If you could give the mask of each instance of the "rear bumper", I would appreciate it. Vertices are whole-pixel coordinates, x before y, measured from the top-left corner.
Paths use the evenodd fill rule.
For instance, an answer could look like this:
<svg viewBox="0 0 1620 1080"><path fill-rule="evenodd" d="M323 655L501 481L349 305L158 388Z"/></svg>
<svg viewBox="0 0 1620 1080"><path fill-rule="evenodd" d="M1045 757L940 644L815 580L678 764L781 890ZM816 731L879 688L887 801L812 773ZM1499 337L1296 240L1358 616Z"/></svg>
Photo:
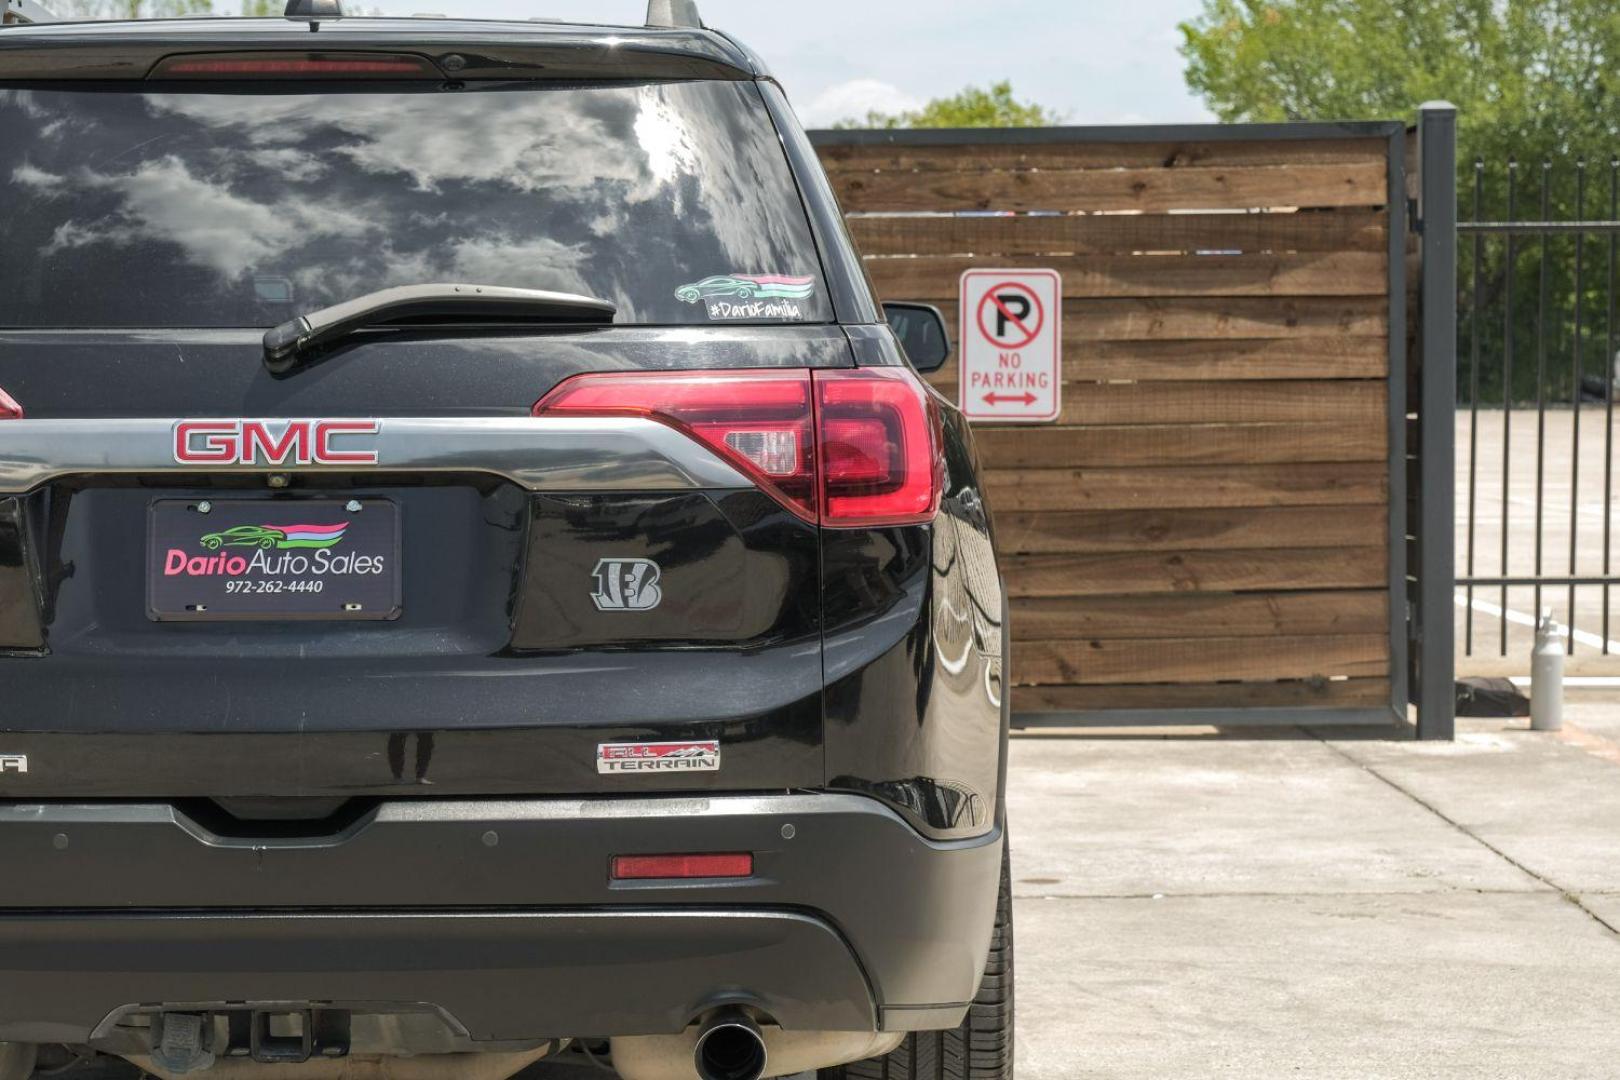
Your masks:
<svg viewBox="0 0 1620 1080"><path fill-rule="evenodd" d="M308 1002L364 1012L427 1006L477 1042L674 1033L717 1004L754 1003L788 1030L912 1030L955 1026L978 988L994 916L1003 834L955 844L930 842L878 802L854 796L805 794L762 797L408 802L386 804L340 835L315 839L238 839L212 834L168 805L0 805L0 1041L92 1042L133 1006ZM707 883L610 883L608 864L614 854L752 851L757 872L751 879Z"/></svg>

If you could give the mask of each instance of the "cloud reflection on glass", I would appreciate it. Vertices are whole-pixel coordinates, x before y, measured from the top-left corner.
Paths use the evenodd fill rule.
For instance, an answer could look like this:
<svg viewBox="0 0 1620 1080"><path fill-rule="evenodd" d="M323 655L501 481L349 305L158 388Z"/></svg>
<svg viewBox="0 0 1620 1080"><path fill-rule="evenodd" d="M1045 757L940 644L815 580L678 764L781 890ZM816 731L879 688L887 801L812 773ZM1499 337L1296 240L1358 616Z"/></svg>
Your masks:
<svg viewBox="0 0 1620 1080"><path fill-rule="evenodd" d="M707 308L679 301L674 292L685 283L722 273L814 276L817 295L802 307L809 321L830 321L815 250L783 153L755 88L748 83L694 82L554 87L508 84L458 92L274 93L169 93L0 90L0 189L10 206L0 221L0 250L31 271L0 288L0 326L255 326L391 285L436 281L466 281L596 294L619 304L621 322L705 323Z"/></svg>

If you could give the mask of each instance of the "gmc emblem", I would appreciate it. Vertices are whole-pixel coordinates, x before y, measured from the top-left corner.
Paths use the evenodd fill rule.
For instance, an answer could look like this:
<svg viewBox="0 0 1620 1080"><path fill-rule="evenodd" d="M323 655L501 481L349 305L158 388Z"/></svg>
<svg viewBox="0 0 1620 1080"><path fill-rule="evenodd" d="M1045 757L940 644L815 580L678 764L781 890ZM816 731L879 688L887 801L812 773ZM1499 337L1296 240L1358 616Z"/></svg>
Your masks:
<svg viewBox="0 0 1620 1080"><path fill-rule="evenodd" d="M379 457L375 448L358 448L355 440L379 434L380 424L375 420L297 420L273 421L229 420L186 420L175 423L173 455L176 463L192 465L292 465L377 466Z"/></svg>

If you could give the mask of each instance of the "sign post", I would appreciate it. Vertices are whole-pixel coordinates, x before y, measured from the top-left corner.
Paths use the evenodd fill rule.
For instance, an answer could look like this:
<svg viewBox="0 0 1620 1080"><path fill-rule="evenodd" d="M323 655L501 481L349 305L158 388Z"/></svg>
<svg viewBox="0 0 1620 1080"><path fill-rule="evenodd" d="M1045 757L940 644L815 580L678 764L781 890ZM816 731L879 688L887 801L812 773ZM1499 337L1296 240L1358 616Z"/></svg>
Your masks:
<svg viewBox="0 0 1620 1080"><path fill-rule="evenodd" d="M0 24L25 24L57 22L58 18L35 0L0 0Z"/></svg>
<svg viewBox="0 0 1620 1080"><path fill-rule="evenodd" d="M960 287L960 344L959 406L969 420L1014 423L1054 422L1061 413L1062 284L1060 274L1051 270L969 270L962 275Z"/></svg>

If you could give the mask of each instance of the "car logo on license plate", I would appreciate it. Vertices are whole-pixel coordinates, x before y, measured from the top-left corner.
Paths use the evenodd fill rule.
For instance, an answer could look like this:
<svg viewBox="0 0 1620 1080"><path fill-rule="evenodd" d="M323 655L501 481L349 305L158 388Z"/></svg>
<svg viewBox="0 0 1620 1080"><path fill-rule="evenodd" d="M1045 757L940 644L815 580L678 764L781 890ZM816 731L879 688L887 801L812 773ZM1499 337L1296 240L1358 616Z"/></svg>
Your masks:
<svg viewBox="0 0 1620 1080"><path fill-rule="evenodd" d="M720 744L717 740L692 742L599 744L597 752L597 772L604 775L615 774L666 772L711 772L720 770Z"/></svg>

